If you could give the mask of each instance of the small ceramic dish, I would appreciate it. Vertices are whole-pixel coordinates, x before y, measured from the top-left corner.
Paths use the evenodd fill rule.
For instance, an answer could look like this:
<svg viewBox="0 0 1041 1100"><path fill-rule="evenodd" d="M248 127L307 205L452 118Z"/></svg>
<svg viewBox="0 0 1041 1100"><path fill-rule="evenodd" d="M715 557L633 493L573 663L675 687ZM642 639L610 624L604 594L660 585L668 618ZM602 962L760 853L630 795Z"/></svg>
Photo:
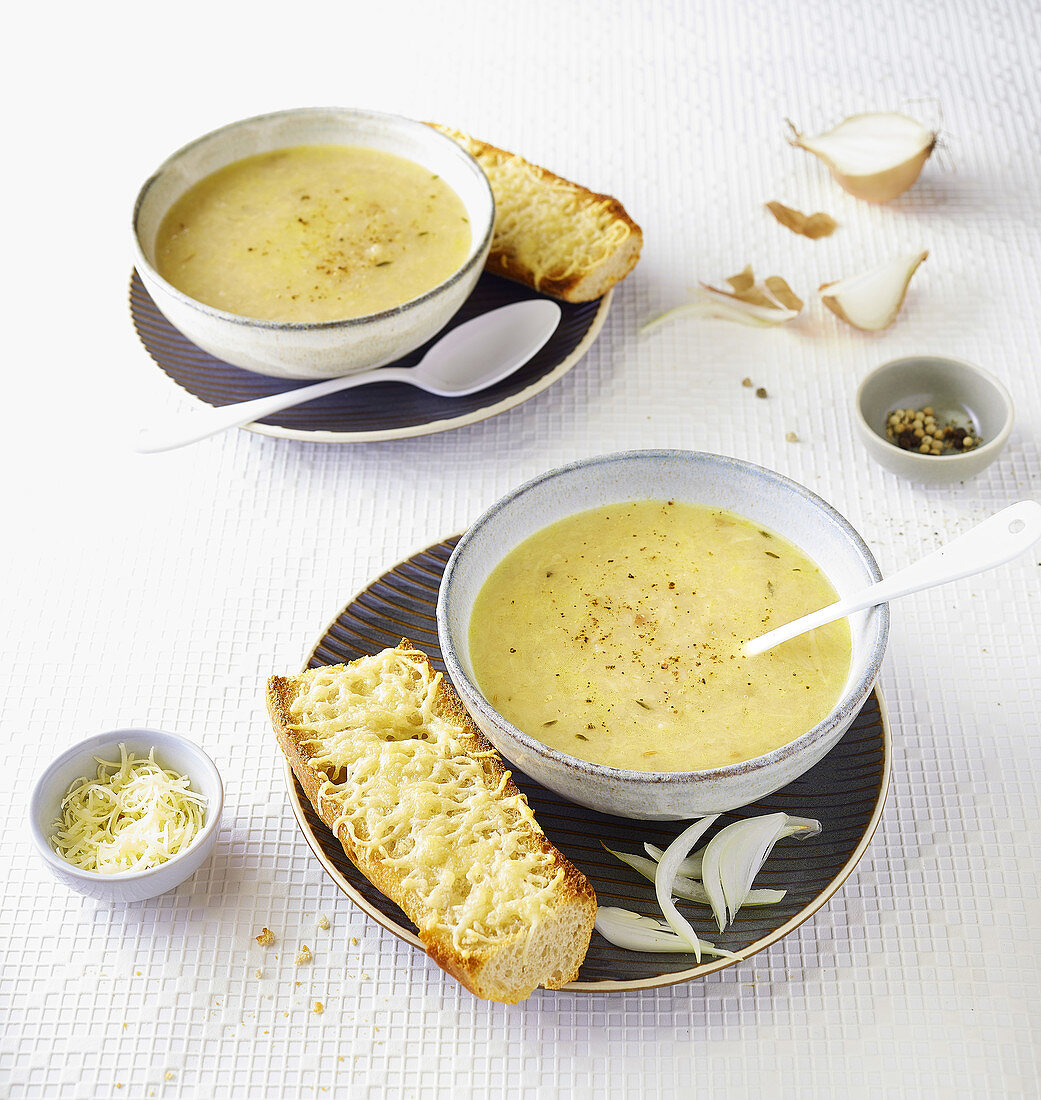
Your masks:
<svg viewBox="0 0 1041 1100"><path fill-rule="evenodd" d="M998 457L1008 440L1014 421L1014 408L1010 395L1000 381L984 370L964 360L926 355L905 357L887 362L868 373L859 386L855 400L854 424L858 437L875 461L896 474L922 483L941 484L959 482L980 473ZM904 449L886 437L887 418L894 410L933 408L938 424L951 420L967 428L970 424L983 442L961 453L932 455Z"/></svg>
<svg viewBox="0 0 1041 1100"><path fill-rule="evenodd" d="M420 122L390 114L347 108L307 108L277 112L235 122L195 140L169 157L143 185L134 206L133 225L136 268L154 302L171 324L201 349L228 364L275 377L304 379L340 376L395 361L421 345L442 328L468 297L480 276L490 248L495 204L487 178L477 162L451 138ZM312 323L266 321L233 314L192 299L161 277L156 269L155 240L164 215L186 190L213 172L243 158L287 147L322 144L359 146L397 155L419 164L440 176L463 202L472 230L470 250L462 265L440 285L392 309L361 317Z"/></svg>
<svg viewBox="0 0 1041 1100"><path fill-rule="evenodd" d="M179 735L155 730L131 728L96 734L66 749L40 775L30 796L29 826L36 849L55 878L77 892L102 901L131 902L154 898L176 887L193 875L211 855L218 836L223 804L223 783L215 764L201 748ZM97 757L107 760L119 760L119 744L141 757L154 748L156 762L189 778L191 788L206 798L204 825L190 845L168 861L148 870L106 874L80 869L58 854L49 841L66 791L76 779L97 774Z"/></svg>
<svg viewBox="0 0 1041 1100"><path fill-rule="evenodd" d="M498 713L476 684L469 648L469 625L474 602L487 577L512 548L555 521L584 510L631 500L673 499L733 511L776 531L812 557L842 598L882 578L870 549L847 520L813 492L777 473L737 459L692 451L653 450L617 453L586 459L548 472L514 490L491 507L460 539L444 572L437 605L438 640L448 675L478 727L507 760L545 787L578 804L607 814L634 819L675 820L735 809L772 794L809 770L835 746L864 704L877 679L888 636L889 610L887 604L850 615L852 658L846 682L834 707L817 725L770 753L726 766L689 772L648 772L622 769L584 761L538 741Z"/></svg>

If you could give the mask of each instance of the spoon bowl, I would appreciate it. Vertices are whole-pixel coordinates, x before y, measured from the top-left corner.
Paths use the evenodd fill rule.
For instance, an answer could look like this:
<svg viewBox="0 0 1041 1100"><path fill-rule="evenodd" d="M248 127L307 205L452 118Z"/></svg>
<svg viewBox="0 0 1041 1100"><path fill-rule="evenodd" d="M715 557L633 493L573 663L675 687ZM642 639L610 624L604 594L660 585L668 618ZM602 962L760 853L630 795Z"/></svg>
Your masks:
<svg viewBox="0 0 1041 1100"><path fill-rule="evenodd" d="M528 299L487 312L453 328L433 344L416 366L378 368L332 379L261 398L217 407L207 407L140 431L134 447L140 453L156 453L181 447L314 399L373 382L401 382L445 398L467 396L498 383L529 361L547 342L559 323L561 307L546 299Z"/></svg>

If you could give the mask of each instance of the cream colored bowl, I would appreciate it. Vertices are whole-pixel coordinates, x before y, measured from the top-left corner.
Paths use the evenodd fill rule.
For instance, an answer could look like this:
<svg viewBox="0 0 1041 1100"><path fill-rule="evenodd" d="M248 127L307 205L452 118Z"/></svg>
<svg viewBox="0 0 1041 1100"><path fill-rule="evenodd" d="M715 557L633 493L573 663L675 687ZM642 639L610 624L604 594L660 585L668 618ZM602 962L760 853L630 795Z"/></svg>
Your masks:
<svg viewBox="0 0 1041 1100"><path fill-rule="evenodd" d="M274 113L236 122L208 134L172 154L143 185L134 208L133 227L137 269L150 295L167 319L197 346L227 363L270 376L304 379L335 377L390 363L421 345L442 329L470 294L482 270L490 247L495 205L488 180L477 162L451 139L423 123L393 115L347 108L307 108ZM196 301L164 280L155 269L155 239L164 214L189 187L228 164L253 155L302 144L337 144L361 146L405 157L439 175L464 203L474 235L465 262L447 279L429 291L392 309L361 317L317 323L274 322L239 316Z"/></svg>
<svg viewBox="0 0 1041 1100"><path fill-rule="evenodd" d="M437 604L438 639L449 677L478 727L505 758L544 786L583 806L620 817L662 820L691 818L744 806L782 788L812 767L838 742L864 704L878 676L888 634L889 613L886 605L851 615L852 663L840 700L819 724L769 754L728 766L699 771L658 773L626 770L590 763L549 747L515 727L494 709L475 682L468 644L469 623L475 599L489 574L512 548L548 524L585 509L632 500L665 498L722 508L744 515L786 537L817 563L842 597L882 578L875 559L853 527L820 497L778 473L732 458L690 451L656 450L612 454L583 460L544 474L514 490L489 509L460 539L445 570Z"/></svg>

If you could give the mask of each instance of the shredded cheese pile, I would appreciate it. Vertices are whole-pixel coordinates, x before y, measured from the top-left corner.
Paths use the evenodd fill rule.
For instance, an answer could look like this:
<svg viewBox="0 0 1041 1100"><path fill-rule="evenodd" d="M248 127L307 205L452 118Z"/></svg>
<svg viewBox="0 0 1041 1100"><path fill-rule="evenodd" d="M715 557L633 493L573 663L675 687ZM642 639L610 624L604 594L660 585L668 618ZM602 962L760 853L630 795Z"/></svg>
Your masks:
<svg viewBox="0 0 1041 1100"><path fill-rule="evenodd" d="M164 863L187 847L203 827L206 798L190 789L190 779L156 763L153 748L147 758L137 757L120 744L120 761L110 761L95 757L98 763L96 778L84 777L73 782L66 793L50 841L60 856L81 869L107 874L150 869Z"/></svg>
<svg viewBox="0 0 1041 1100"><path fill-rule="evenodd" d="M463 728L435 712L441 675L408 650L390 649L342 667L312 670L301 677L301 687L290 708L295 728L309 735L305 744L313 753L309 764L325 776L319 798L335 806L334 832L346 831L361 858L396 870L404 896L417 902L406 909L422 930L437 930L450 936L456 949L463 952L501 938L537 921L546 911L564 874L543 847L543 836L523 795L506 793L507 775L492 780L481 763L494 752L469 754L461 741Z"/></svg>
<svg viewBox="0 0 1041 1100"><path fill-rule="evenodd" d="M496 209L492 249L506 253L509 259L530 270L537 287L547 280L558 281L589 272L607 259L632 234L629 224L618 217L614 201L606 197L595 203L589 203L589 192L568 181L545 172L521 157L492 149L458 131L439 126L467 150L483 168L492 188Z"/></svg>

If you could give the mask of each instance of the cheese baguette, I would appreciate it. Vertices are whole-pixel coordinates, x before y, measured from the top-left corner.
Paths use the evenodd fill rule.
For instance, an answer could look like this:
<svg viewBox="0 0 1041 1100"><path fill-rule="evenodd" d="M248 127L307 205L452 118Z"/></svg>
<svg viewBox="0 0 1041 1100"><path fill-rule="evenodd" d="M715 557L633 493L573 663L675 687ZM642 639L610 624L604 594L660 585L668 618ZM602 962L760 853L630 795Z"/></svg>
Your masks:
<svg viewBox="0 0 1041 1100"><path fill-rule="evenodd" d="M495 200L496 212L491 250L486 266L487 271L519 281L545 294L571 302L589 301L600 297L630 272L639 259L643 233L615 198L586 189L524 159L451 128L433 122L429 124L455 140L476 159L489 179Z"/></svg>
<svg viewBox="0 0 1041 1100"><path fill-rule="evenodd" d="M359 870L414 921L422 942L432 959L479 997L507 1003L519 1002L539 986L558 988L575 978L590 941L597 900L590 884L548 841L496 753L479 733L449 683L404 639L399 646L346 664L309 670L295 677L270 677L266 701L276 736L308 798Z"/></svg>

